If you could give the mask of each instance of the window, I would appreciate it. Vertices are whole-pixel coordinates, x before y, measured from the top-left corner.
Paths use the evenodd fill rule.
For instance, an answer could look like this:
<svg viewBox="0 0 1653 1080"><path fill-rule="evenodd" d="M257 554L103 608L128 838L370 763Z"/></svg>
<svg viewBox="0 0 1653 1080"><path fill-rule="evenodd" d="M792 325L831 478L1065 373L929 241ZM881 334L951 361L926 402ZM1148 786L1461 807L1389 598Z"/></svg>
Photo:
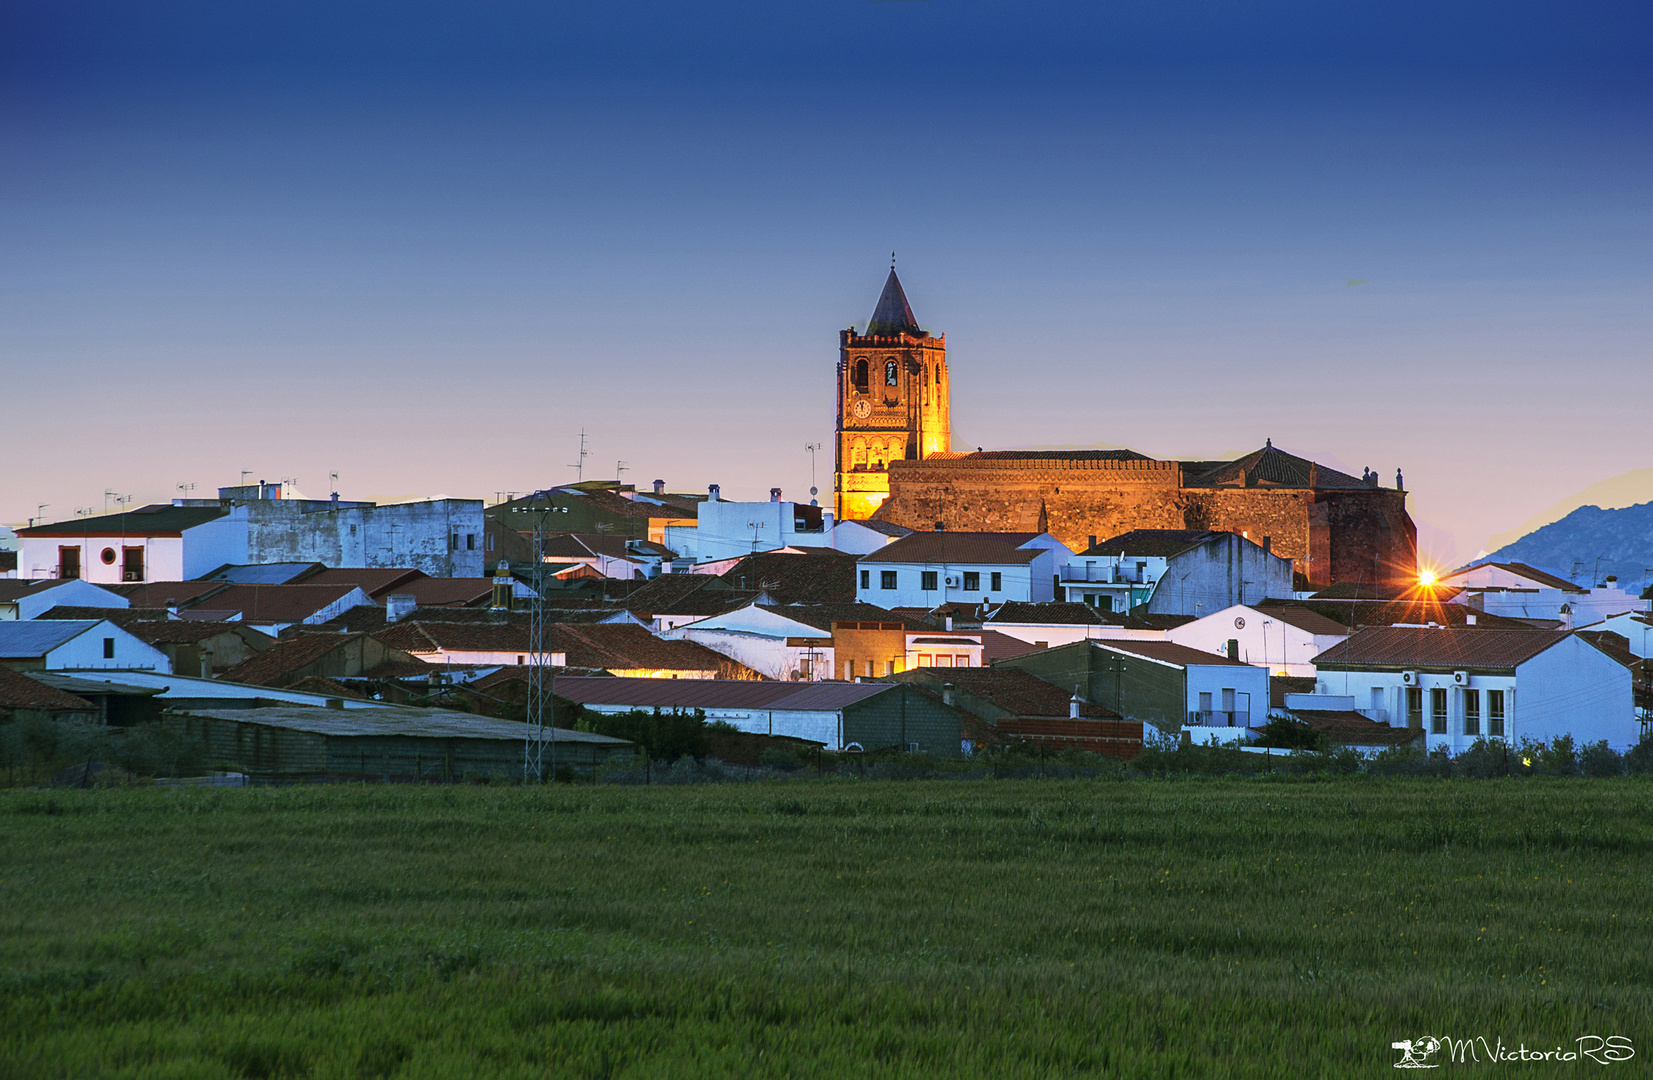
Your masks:
<svg viewBox="0 0 1653 1080"><path fill-rule="evenodd" d="M353 523L350 526L350 535L355 536L357 533L357 525Z"/></svg>
<svg viewBox="0 0 1653 1080"><path fill-rule="evenodd" d="M980 572L963 572L963 589L968 592L975 592L980 590Z"/></svg>
<svg viewBox="0 0 1653 1080"><path fill-rule="evenodd" d="M921 591L933 591L937 589L937 572L933 571L921 571Z"/></svg>
<svg viewBox="0 0 1653 1080"><path fill-rule="evenodd" d="M864 358L857 360L854 366L852 380L855 387L863 391L867 389L869 381L869 370L868 361Z"/></svg>
<svg viewBox="0 0 1653 1080"><path fill-rule="evenodd" d="M1001 572L991 572L990 577L990 591L995 592L1002 591L1002 576Z"/></svg>
<svg viewBox="0 0 1653 1080"><path fill-rule="evenodd" d="M1135 565L1135 582L1139 584L1145 583L1146 571L1147 562L1138 561Z"/></svg>
<svg viewBox="0 0 1653 1080"><path fill-rule="evenodd" d="M937 654L934 658L934 667L952 667L952 658L950 654Z"/></svg>
<svg viewBox="0 0 1653 1080"><path fill-rule="evenodd" d="M494 551L494 542L495 538L492 534L486 535L486 550L490 552Z"/></svg>
<svg viewBox="0 0 1653 1080"><path fill-rule="evenodd" d="M128 582L141 582L145 580L144 561L144 547L123 547L123 559L122 580Z"/></svg>
<svg viewBox="0 0 1653 1080"><path fill-rule="evenodd" d="M115 639L112 637L106 637L102 639L103 655L103 659L111 659L115 658Z"/></svg>
<svg viewBox="0 0 1653 1080"><path fill-rule="evenodd" d="M874 662L870 660L865 662L865 674L867 678L874 678Z"/></svg>
<svg viewBox="0 0 1653 1080"><path fill-rule="evenodd" d="M885 365L885 385L892 387L897 386L898 367L895 359L889 359Z"/></svg>
<svg viewBox="0 0 1653 1080"><path fill-rule="evenodd" d="M1384 706L1384 691L1382 687L1372 687L1370 690L1370 708L1373 712L1382 713ZM1385 719L1380 716L1375 719Z"/></svg>
<svg viewBox="0 0 1653 1080"><path fill-rule="evenodd" d="M1464 707L1463 732L1465 736L1478 736L1480 732L1480 690L1466 689L1463 697Z"/></svg>
<svg viewBox="0 0 1653 1080"><path fill-rule="evenodd" d="M866 570L860 570L860 589L870 589L870 571Z"/></svg>
<svg viewBox="0 0 1653 1080"><path fill-rule="evenodd" d="M933 658L931 654L924 654L922 653L918 655L918 666L922 668L933 667Z"/></svg>
<svg viewBox="0 0 1653 1080"><path fill-rule="evenodd" d="M105 565L113 565L117 557L116 553L112 547L105 547L100 554L101 562Z"/></svg>
<svg viewBox="0 0 1653 1080"><path fill-rule="evenodd" d="M1433 734L1443 735L1447 733L1448 694L1446 688L1431 688L1431 730Z"/></svg>
<svg viewBox="0 0 1653 1080"><path fill-rule="evenodd" d="M1407 687L1405 691L1407 726L1412 729L1421 730L1423 723L1422 689L1418 687Z"/></svg>
<svg viewBox="0 0 1653 1080"><path fill-rule="evenodd" d="M1113 611L1113 597L1106 595L1098 595L1096 606L1099 610L1106 611Z"/></svg>
<svg viewBox="0 0 1653 1080"><path fill-rule="evenodd" d="M1211 692L1200 692L1198 700L1199 702L1199 711L1204 719L1212 710L1213 701Z"/></svg>
<svg viewBox="0 0 1653 1080"><path fill-rule="evenodd" d="M1487 696L1488 734L1493 737L1505 738L1505 690L1489 690Z"/></svg>
<svg viewBox="0 0 1653 1080"><path fill-rule="evenodd" d="M897 589L897 573L894 571L881 571L881 590L893 590Z"/></svg>
<svg viewBox="0 0 1653 1080"><path fill-rule="evenodd" d="M457 551L459 547L459 534L453 532L450 536L450 551Z"/></svg>
<svg viewBox="0 0 1653 1080"><path fill-rule="evenodd" d="M525 660L525 655L519 654L516 658L516 664L520 666L524 664Z"/></svg>
<svg viewBox="0 0 1653 1080"><path fill-rule="evenodd" d="M917 742L908 742L908 751L911 753L916 753L920 752L920 744Z"/></svg>
<svg viewBox="0 0 1653 1080"><path fill-rule="evenodd" d="M476 535L467 533L466 536L466 550L475 550L475 545Z"/></svg>
<svg viewBox="0 0 1653 1080"><path fill-rule="evenodd" d="M954 667L969 667L969 657L966 655L954 655Z"/></svg>
<svg viewBox="0 0 1653 1080"><path fill-rule="evenodd" d="M63 579L78 579L81 575L81 549L77 546L60 546L59 551L58 578Z"/></svg>

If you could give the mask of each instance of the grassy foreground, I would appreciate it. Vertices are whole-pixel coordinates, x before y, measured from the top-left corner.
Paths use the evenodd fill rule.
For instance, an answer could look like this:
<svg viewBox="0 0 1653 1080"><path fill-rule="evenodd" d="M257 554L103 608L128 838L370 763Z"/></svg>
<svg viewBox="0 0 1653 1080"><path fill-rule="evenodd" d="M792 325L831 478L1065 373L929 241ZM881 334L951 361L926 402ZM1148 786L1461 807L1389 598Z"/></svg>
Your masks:
<svg viewBox="0 0 1653 1080"><path fill-rule="evenodd" d="M1248 780L751 784L666 788L341 787L3 792L0 807L0 1076L244 1077L1247 1076L1391 1075L1392 1041L1433 1033L1550 1048L1589 1034L1630 1036L1638 1059L1605 1072L1642 1072L1653 1042L1653 785L1643 782L1353 780ZM1539 1075L1604 1071L1589 1060L1576 1067L1493 1066Z"/></svg>

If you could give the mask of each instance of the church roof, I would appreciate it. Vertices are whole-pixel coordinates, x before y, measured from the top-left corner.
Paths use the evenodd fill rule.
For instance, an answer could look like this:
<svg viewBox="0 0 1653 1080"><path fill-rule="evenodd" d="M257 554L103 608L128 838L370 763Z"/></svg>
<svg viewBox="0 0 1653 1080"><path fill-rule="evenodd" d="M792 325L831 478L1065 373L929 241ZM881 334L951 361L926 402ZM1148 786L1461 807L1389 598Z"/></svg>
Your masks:
<svg viewBox="0 0 1653 1080"><path fill-rule="evenodd" d="M1185 463L1184 487L1275 487L1323 489L1365 489L1370 486L1359 479L1273 447L1271 441L1261 449L1231 462L1223 463ZM1214 468L1203 467L1214 464Z"/></svg>
<svg viewBox="0 0 1653 1080"><path fill-rule="evenodd" d="M920 333L918 325L895 271L893 265L866 331L868 336L891 335L903 332Z"/></svg>

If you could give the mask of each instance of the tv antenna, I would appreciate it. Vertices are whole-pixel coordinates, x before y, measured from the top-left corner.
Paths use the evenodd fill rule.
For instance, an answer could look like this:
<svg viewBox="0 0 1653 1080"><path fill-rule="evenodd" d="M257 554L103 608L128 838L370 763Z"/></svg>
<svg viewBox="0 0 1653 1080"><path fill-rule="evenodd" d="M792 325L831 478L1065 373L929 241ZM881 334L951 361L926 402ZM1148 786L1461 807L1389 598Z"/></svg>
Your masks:
<svg viewBox="0 0 1653 1080"><path fill-rule="evenodd" d="M30 519L30 526L32 527L37 523L43 521L44 515L44 511L50 504L37 504L37 516Z"/></svg>
<svg viewBox="0 0 1653 1080"><path fill-rule="evenodd" d="M583 481L583 464L586 457L590 456L586 448L587 434L583 428L580 434L580 443L577 462L567 467L575 468L577 473L577 483Z"/></svg>
<svg viewBox="0 0 1653 1080"><path fill-rule="evenodd" d="M818 489L816 485L816 453L823 448L822 442L806 443L805 449L811 456L811 481L810 494L812 498L818 494Z"/></svg>
<svg viewBox="0 0 1653 1080"><path fill-rule="evenodd" d="M198 485L193 482L181 482L176 485L176 488L182 495L186 499L191 498L190 494Z"/></svg>
<svg viewBox="0 0 1653 1080"><path fill-rule="evenodd" d="M759 539L759 532L767 527L767 522L753 520L746 523L749 527L753 529L753 554L758 553Z"/></svg>

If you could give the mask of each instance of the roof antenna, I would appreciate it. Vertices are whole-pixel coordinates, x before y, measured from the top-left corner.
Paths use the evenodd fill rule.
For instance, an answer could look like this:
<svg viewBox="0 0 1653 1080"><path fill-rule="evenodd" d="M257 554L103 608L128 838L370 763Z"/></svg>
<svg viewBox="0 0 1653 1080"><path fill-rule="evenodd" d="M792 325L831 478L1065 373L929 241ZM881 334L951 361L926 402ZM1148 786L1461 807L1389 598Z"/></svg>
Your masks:
<svg viewBox="0 0 1653 1080"><path fill-rule="evenodd" d="M891 261L891 270L894 271L896 267L896 252L892 250Z"/></svg>

